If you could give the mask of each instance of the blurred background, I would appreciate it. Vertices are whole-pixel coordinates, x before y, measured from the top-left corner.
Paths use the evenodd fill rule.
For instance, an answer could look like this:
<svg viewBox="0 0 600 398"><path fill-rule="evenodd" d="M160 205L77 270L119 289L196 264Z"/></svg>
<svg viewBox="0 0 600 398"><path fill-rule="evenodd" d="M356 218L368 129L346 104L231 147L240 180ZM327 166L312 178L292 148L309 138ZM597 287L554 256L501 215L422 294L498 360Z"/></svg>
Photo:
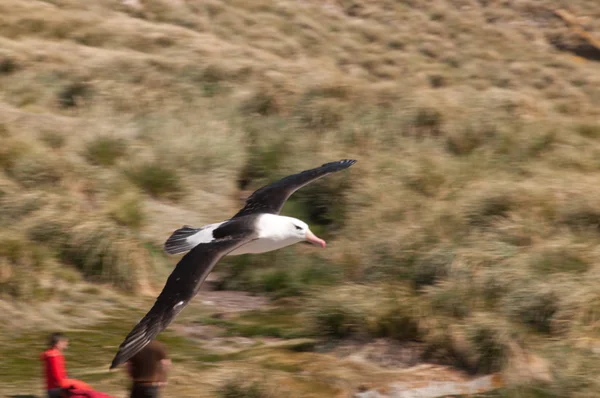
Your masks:
<svg viewBox="0 0 600 398"><path fill-rule="evenodd" d="M253 190L280 177L342 158L358 158L357 165L298 190L282 213L300 218L329 243L325 251L300 244L267 254L226 258L218 264L203 290L158 339L166 344L173 363L164 397L298 397L403 396L401 392L429 386L433 396L460 394L454 390L475 384L484 397L597 397L600 393L600 201L600 8L596 0L328 0L1 0L0 5L0 393L10 396L43 396L41 353L50 332L61 331L71 340L65 355L68 374L117 397L126 397L129 382L124 372L107 370L121 340L150 307L180 257L164 255L162 245L172 231L185 224L200 226L230 218Z"/></svg>

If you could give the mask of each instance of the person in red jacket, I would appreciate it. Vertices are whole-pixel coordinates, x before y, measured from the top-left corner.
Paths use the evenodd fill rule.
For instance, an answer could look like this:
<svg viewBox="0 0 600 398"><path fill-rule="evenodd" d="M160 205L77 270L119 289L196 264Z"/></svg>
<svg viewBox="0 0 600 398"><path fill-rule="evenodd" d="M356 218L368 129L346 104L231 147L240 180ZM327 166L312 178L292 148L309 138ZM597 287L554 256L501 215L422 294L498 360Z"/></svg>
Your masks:
<svg viewBox="0 0 600 398"><path fill-rule="evenodd" d="M60 398L62 395L62 383L67 377L63 352L68 346L68 339L62 333L54 333L50 335L49 342L49 348L41 354L41 359L44 365L45 371L46 388L48 396L48 398Z"/></svg>

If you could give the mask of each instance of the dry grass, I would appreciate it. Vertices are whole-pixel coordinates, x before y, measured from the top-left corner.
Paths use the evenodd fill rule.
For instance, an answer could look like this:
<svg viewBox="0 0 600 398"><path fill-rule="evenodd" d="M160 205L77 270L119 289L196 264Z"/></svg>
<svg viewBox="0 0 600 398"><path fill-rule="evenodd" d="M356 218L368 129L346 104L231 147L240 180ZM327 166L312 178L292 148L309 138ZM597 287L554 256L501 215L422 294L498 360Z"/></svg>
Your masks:
<svg viewBox="0 0 600 398"><path fill-rule="evenodd" d="M292 2L218 0L203 2L152 0L133 7L115 0L6 1L0 5L0 266L2 299L44 299L51 294L44 281L61 279L66 271L127 289L147 286L153 278L147 243L160 244L178 225L215 222L228 216L241 205L240 195L278 177L344 156L360 159L354 168L293 196L285 211L305 219L332 242L327 251L305 260L305 250L296 248L248 260L227 260L222 267L230 273L229 286L280 295L320 296L323 285L389 282L391 288L363 296L365 304L384 312L361 311L340 292L324 289L332 298L314 306L319 333L331 336L386 336L424 341L432 358L445 359L466 369L484 372L504 368L511 355L507 347L517 340L552 361L556 381L547 388L577 396L592 396L596 385L582 369L592 352L579 348L569 369L560 366L556 349L574 350L581 339L598 339L596 282L600 275L598 184L600 145L600 64L559 51L552 43L569 39L574 31L551 11L566 7L590 35L600 35L600 9L591 1L464 1ZM417 310L408 310L402 302L418 303ZM36 281L24 282L34 272Z"/></svg>

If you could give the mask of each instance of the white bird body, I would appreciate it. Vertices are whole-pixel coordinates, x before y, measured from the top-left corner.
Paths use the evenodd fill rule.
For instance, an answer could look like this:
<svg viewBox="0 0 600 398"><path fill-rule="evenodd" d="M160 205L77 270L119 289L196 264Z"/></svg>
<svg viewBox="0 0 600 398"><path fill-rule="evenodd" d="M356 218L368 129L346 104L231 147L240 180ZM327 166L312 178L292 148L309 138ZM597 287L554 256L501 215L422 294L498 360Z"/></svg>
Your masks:
<svg viewBox="0 0 600 398"><path fill-rule="evenodd" d="M246 254L258 254L280 249L297 243L306 239L306 234L309 229L307 224L300 220L295 218L265 213L255 218L253 226L257 232L258 238L251 241L227 254L228 256ZM215 240L213 233L216 229L228 221L210 224L201 227L194 233L182 239L185 241L178 241L178 253L190 250L199 244L204 243L210 243Z"/></svg>
<svg viewBox="0 0 600 398"><path fill-rule="evenodd" d="M258 239L252 241L236 249L227 255L253 254L262 253L277 250L297 243L306 240L306 232L310 233L308 225L300 220L295 218L265 213L259 216L256 221L256 228L258 235ZM293 226L296 225L303 228L297 231Z"/></svg>

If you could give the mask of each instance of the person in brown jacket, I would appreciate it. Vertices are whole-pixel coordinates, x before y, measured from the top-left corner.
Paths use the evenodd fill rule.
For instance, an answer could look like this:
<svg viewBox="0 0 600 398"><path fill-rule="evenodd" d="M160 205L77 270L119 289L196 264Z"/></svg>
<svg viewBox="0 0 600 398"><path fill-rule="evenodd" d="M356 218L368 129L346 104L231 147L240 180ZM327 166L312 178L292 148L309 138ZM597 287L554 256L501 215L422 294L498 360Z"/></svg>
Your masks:
<svg viewBox="0 0 600 398"><path fill-rule="evenodd" d="M133 381L131 389L130 398L158 398L160 388L166 385L166 374L170 363L170 359L168 359L165 346L159 341L153 340L145 347L127 362L127 369L129 374Z"/></svg>

